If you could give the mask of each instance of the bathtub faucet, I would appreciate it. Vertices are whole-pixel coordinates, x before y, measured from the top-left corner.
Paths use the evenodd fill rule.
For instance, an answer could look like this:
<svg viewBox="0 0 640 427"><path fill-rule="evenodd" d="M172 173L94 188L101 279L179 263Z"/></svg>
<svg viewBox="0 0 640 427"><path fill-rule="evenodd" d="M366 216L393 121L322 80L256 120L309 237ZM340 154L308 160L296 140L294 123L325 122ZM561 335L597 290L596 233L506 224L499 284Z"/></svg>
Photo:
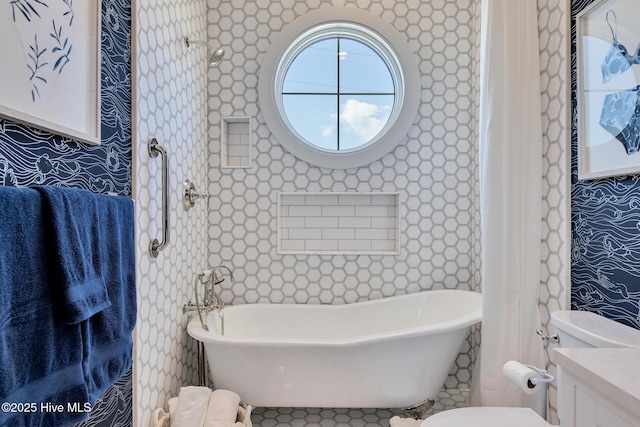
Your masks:
<svg viewBox="0 0 640 427"><path fill-rule="evenodd" d="M220 268L228 271L231 283L234 283L233 273L229 267L222 265L209 270L204 271L196 275L194 283L195 303L189 302L183 306L183 313L197 311L199 317L204 330L209 331L208 326L206 323L206 317L203 315L215 310L219 312L224 305L214 288L225 280L219 272ZM204 284L204 299L200 301L198 288Z"/></svg>
<svg viewBox="0 0 640 427"><path fill-rule="evenodd" d="M211 285L207 289L209 299L213 302L214 309L218 310L222 308L224 305L215 290L215 286L218 285L224 281L224 279L221 274L220 270L226 270L229 276L230 284L234 284L234 278L232 270L228 266L224 265L221 265L214 268L211 273L212 277L212 281Z"/></svg>

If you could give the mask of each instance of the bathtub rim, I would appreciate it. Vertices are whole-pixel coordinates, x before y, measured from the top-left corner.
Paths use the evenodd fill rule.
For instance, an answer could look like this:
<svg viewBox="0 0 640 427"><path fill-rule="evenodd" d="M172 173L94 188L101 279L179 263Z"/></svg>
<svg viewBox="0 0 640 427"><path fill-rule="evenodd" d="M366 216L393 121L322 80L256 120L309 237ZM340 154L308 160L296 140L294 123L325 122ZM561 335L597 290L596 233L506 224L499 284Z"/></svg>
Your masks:
<svg viewBox="0 0 640 427"><path fill-rule="evenodd" d="M364 345L418 337L425 335L432 335L449 332L470 327L481 322L482 318L482 293L473 291L439 289L441 290L428 290L344 304L308 304L286 303L254 303L224 306L223 310L233 308L259 305L284 306L304 306L332 310L348 309L352 304L367 305L379 304L384 299L410 299L426 293L451 293L464 294L470 298L476 298L478 303L477 307L462 315L451 320L415 327L365 335L353 338L315 339L286 338L234 337L226 336L210 331L204 331L197 316L193 317L187 324L187 333L193 338L206 344L232 344L238 346L289 346L312 347L346 347ZM209 319L218 314L216 312L212 312L207 315L207 323L210 324Z"/></svg>

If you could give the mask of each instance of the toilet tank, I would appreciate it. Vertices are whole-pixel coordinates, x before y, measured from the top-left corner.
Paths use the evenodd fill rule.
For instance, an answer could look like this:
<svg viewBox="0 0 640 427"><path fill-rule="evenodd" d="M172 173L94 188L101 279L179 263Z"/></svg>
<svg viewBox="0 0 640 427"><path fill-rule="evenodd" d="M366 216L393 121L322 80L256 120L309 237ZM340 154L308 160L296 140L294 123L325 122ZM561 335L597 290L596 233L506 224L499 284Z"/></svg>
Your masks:
<svg viewBox="0 0 640 427"><path fill-rule="evenodd" d="M636 347L640 348L640 330L635 329L612 320L588 311L564 310L551 312L551 322L559 338L559 346L565 348L585 347L600 348L623 347Z"/></svg>

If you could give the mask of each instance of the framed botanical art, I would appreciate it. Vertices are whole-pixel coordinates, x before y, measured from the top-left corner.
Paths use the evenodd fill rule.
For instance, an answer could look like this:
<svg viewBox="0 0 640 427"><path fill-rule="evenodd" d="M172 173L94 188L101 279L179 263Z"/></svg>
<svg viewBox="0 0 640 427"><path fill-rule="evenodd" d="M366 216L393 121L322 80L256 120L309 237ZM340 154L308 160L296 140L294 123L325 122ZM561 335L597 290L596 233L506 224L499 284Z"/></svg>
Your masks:
<svg viewBox="0 0 640 427"><path fill-rule="evenodd" d="M596 1L577 16L576 29L577 67L578 173L580 180L640 173L640 27L637 22L640 15L640 0L601 0Z"/></svg>
<svg viewBox="0 0 640 427"><path fill-rule="evenodd" d="M10 0L1 2L0 9L0 55L2 62L0 69L0 116L90 144L100 144L100 18L101 2L96 0Z"/></svg>

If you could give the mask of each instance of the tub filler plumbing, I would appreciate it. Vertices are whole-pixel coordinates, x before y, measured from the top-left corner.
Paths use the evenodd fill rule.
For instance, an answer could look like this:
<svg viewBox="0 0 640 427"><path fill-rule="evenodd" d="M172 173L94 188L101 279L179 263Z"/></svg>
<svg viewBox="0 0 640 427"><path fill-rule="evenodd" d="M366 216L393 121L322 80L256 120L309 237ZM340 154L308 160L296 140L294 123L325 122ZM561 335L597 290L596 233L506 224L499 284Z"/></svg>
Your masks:
<svg viewBox="0 0 640 427"><path fill-rule="evenodd" d="M225 265L222 265L199 273L195 276L194 285L195 303L190 301L183 305L183 313L197 311L200 322L203 330L210 331L206 321L210 312L215 311L217 312L220 323L221 334L223 334L224 328L222 313L222 309L224 305L214 287L225 281L221 274L221 270L225 270L228 272L230 283L234 283L233 271ZM206 384L207 371L205 355L203 343L198 341L197 353L198 363L198 385L203 386ZM200 301L198 289L200 285L204 285L204 299Z"/></svg>
<svg viewBox="0 0 640 427"><path fill-rule="evenodd" d="M190 301L183 306L183 313L197 311L202 327L205 331L209 330L206 320L206 316L209 312L214 311L220 312L224 305L214 287L225 281L219 270L224 270L228 271L230 283L234 283L233 271L225 265L221 265L212 269L206 270L196 275L194 283L195 303ZM200 303L198 289L200 285L204 285L204 298Z"/></svg>
<svg viewBox="0 0 640 427"><path fill-rule="evenodd" d="M424 417L425 413L431 409L434 405L435 401L431 399L428 399L423 402L413 406L408 407L404 409L407 416L411 418L416 420L420 420Z"/></svg>

